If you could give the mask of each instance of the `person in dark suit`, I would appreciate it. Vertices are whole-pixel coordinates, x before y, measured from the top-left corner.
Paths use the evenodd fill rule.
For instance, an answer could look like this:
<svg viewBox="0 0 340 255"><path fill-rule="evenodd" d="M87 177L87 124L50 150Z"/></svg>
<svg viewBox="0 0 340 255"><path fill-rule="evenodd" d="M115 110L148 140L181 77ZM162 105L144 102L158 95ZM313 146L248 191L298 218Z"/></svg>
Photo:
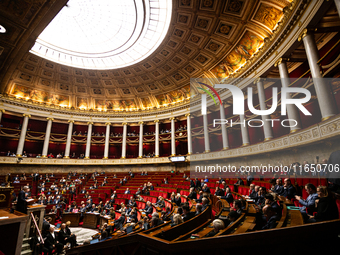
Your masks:
<svg viewBox="0 0 340 255"><path fill-rule="evenodd" d="M238 179L236 183L234 183L234 191L237 192L238 192L238 186L241 185L243 186L244 184L244 182L239 176Z"/></svg>
<svg viewBox="0 0 340 255"><path fill-rule="evenodd" d="M28 191L29 190L27 186L24 186L22 190L19 192L17 201L16 210L25 214L27 214L27 209L26 194Z"/></svg>
<svg viewBox="0 0 340 255"><path fill-rule="evenodd" d="M195 212L191 212L189 206L186 205L182 207L183 209L184 216L183 217L184 222L189 220L195 216Z"/></svg>
<svg viewBox="0 0 340 255"><path fill-rule="evenodd" d="M232 204L234 200L234 198L231 192L230 193L230 188L226 188L226 192L225 196L218 197L218 198L223 199L224 199L230 204Z"/></svg>
<svg viewBox="0 0 340 255"><path fill-rule="evenodd" d="M263 215L266 216L267 221L262 228L263 229L271 229L276 227L277 225L277 221L281 220L280 219L276 212L271 206L268 205L263 208Z"/></svg>
<svg viewBox="0 0 340 255"><path fill-rule="evenodd" d="M276 185L274 187L273 192L277 193L278 195L282 195L284 190L284 188L282 184L282 180L281 179L277 179L276 181Z"/></svg>
<svg viewBox="0 0 340 255"><path fill-rule="evenodd" d="M282 194L282 196L286 197L286 198L290 199L294 198L295 194L296 194L296 190L294 186L291 184L291 180L288 178L287 177L284 181L284 190Z"/></svg>
<svg viewBox="0 0 340 255"><path fill-rule="evenodd" d="M193 188L191 187L195 188L195 184L194 180L191 179L190 182L190 188Z"/></svg>
<svg viewBox="0 0 340 255"><path fill-rule="evenodd" d="M57 254L60 254L62 252L64 245L58 241L58 238L55 232L54 233L55 228L54 226L50 226L49 232L47 233L44 246L48 249L50 255L54 249L56 250Z"/></svg>
<svg viewBox="0 0 340 255"><path fill-rule="evenodd" d="M38 234L37 230L36 233L36 235L31 238L30 241L30 247L33 253L31 254L35 255L39 255L42 254L43 251L45 255L46 254L48 253L48 249L45 247L44 246L40 237Z"/></svg>
<svg viewBox="0 0 340 255"><path fill-rule="evenodd" d="M190 192L188 196L187 197L188 199L192 199L196 200L197 198L197 192L196 194L195 189L196 188L192 187L190 188Z"/></svg>
<svg viewBox="0 0 340 255"><path fill-rule="evenodd" d="M221 190L219 186L216 186L215 193L216 196L224 196L224 193L222 189Z"/></svg>
<svg viewBox="0 0 340 255"><path fill-rule="evenodd" d="M115 229L119 229L124 225L125 221L125 213L123 212L119 218L120 219L115 220L114 223L114 227Z"/></svg>
<svg viewBox="0 0 340 255"><path fill-rule="evenodd" d="M278 204L276 200L275 202L273 195L268 193L269 194L265 194L265 204L268 205L269 205L276 211L277 215L281 218L282 213L282 209L281 208Z"/></svg>
<svg viewBox="0 0 340 255"><path fill-rule="evenodd" d="M74 234L72 234L70 230L66 228L66 224L64 223L63 223L59 232L58 237L59 242L65 245L68 243L70 243L72 248L76 246L76 238Z"/></svg>
<svg viewBox="0 0 340 255"><path fill-rule="evenodd" d="M152 215L153 209L153 208L150 201L148 201L145 208L144 207L144 211L148 217L151 213Z"/></svg>
<svg viewBox="0 0 340 255"><path fill-rule="evenodd" d="M198 178L195 178L195 188L197 189L201 189L201 182L202 181L198 180Z"/></svg>
<svg viewBox="0 0 340 255"><path fill-rule="evenodd" d="M307 223L318 222L322 221L338 219L339 215L338 208L335 201L331 195L329 195L328 190L326 186L318 186L317 189L318 199L314 202L317 204L317 208L316 214L312 216L310 215L308 221L307 219Z"/></svg>
<svg viewBox="0 0 340 255"><path fill-rule="evenodd" d="M207 193L211 193L210 188L206 185L208 184L204 184L202 190L203 192Z"/></svg>

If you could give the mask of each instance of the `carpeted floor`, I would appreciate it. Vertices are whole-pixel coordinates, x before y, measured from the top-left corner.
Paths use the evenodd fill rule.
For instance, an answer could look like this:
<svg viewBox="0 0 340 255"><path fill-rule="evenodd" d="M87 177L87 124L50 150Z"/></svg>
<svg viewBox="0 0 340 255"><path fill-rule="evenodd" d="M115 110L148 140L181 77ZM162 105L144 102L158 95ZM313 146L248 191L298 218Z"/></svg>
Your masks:
<svg viewBox="0 0 340 255"><path fill-rule="evenodd" d="M74 233L76 235L77 243L80 245L82 245L84 241L88 239L91 240L92 240L92 236L97 233L98 233L98 231L93 229L82 228L76 227L71 227L70 229L72 233Z"/></svg>

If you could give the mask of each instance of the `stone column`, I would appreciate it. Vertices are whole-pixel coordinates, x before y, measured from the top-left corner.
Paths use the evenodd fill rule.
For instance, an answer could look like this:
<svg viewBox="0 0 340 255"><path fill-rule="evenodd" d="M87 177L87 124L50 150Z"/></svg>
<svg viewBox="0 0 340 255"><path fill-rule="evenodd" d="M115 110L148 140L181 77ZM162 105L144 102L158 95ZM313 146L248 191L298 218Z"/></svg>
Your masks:
<svg viewBox="0 0 340 255"><path fill-rule="evenodd" d="M140 125L139 134L139 154L138 158L143 158L143 126L144 122L140 121L142 122L137 123Z"/></svg>
<svg viewBox="0 0 340 255"><path fill-rule="evenodd" d="M42 158L46 158L48 154L48 150L50 137L52 125L52 123L54 119L52 118L47 118L47 125L46 130L44 143L43 145Z"/></svg>
<svg viewBox="0 0 340 255"><path fill-rule="evenodd" d="M293 126L296 124L294 121L290 121L290 133L293 133L301 129L301 121L298 108L295 105L289 104L287 106L287 114L289 119L293 119L297 122L297 126ZM283 87L289 87L290 83L288 70L286 62L289 60L281 58L274 65L278 67L280 75L282 86ZM291 99L291 97L289 93L287 93L286 97L287 99Z"/></svg>
<svg viewBox="0 0 340 255"><path fill-rule="evenodd" d="M207 115L205 114L203 115L203 119L204 135L204 139L205 149L205 153L206 153L210 152L210 141L209 137L208 122Z"/></svg>
<svg viewBox="0 0 340 255"><path fill-rule="evenodd" d="M71 158L70 157L70 149L72 137L73 126L74 120L70 120L68 121L69 123L68 132L67 136L65 152L64 158L67 159Z"/></svg>
<svg viewBox="0 0 340 255"><path fill-rule="evenodd" d="M246 146L250 144L248 129L248 126L246 121L245 120L244 115L240 115L240 122L242 141L242 146Z"/></svg>
<svg viewBox="0 0 340 255"><path fill-rule="evenodd" d="M89 122L87 123L88 125L88 130L87 139L86 148L85 155L85 159L89 159L90 157L90 150L91 144L92 128L93 122Z"/></svg>
<svg viewBox="0 0 340 255"><path fill-rule="evenodd" d="M322 117L322 121L326 120L338 113L337 112L336 105L329 84L323 79L320 68L318 62L320 58L319 54L314 37L312 33L305 28L302 33L299 37L299 41L302 40L304 45L313 81Z"/></svg>
<svg viewBox="0 0 340 255"><path fill-rule="evenodd" d="M222 121L221 128L222 134L223 150L225 150L229 149L229 144L227 131L226 126L224 122L224 121ZM220 118L223 120L225 119L225 111L223 105L220 105Z"/></svg>
<svg viewBox="0 0 340 255"><path fill-rule="evenodd" d="M0 109L0 123L1 123L3 112L5 112L5 110L4 109Z"/></svg>
<svg viewBox="0 0 340 255"><path fill-rule="evenodd" d="M123 124L123 133L122 148L122 154L121 158L124 159L126 158L126 148L127 132L127 123L125 122L121 124Z"/></svg>
<svg viewBox="0 0 340 255"><path fill-rule="evenodd" d="M191 125L191 117L190 113L189 113L185 115L187 118L187 141L188 151L188 155L191 155L193 152L192 146L192 142Z"/></svg>
<svg viewBox="0 0 340 255"><path fill-rule="evenodd" d="M260 110L263 111L267 110L265 92L263 83L262 79L258 78L254 83L256 82L258 93L259 102L260 106ZM264 124L263 125L264 137L264 141L267 141L272 139L273 137L273 133L270 121L266 121L266 119L271 119L270 116L266 115L261 115L262 120Z"/></svg>
<svg viewBox="0 0 340 255"><path fill-rule="evenodd" d="M334 2L336 6L338 12L339 18L340 16L340 0L334 0Z"/></svg>
<svg viewBox="0 0 340 255"><path fill-rule="evenodd" d="M106 128L105 144L104 151L104 155L103 159L108 159L109 151L109 147L110 131L110 127L111 123L107 122L106 124L105 122Z"/></svg>
<svg viewBox="0 0 340 255"><path fill-rule="evenodd" d="M175 133L175 118L173 117L170 118L171 124L171 156L176 156L176 148Z"/></svg>
<svg viewBox="0 0 340 255"><path fill-rule="evenodd" d="M155 121L155 157L159 157L159 144L160 146L159 141L159 120L155 120L154 123Z"/></svg>
<svg viewBox="0 0 340 255"><path fill-rule="evenodd" d="M16 155L17 157L21 157L22 156L25 140L28 124L29 118L32 116L28 114L23 114L23 118L24 117L19 140Z"/></svg>

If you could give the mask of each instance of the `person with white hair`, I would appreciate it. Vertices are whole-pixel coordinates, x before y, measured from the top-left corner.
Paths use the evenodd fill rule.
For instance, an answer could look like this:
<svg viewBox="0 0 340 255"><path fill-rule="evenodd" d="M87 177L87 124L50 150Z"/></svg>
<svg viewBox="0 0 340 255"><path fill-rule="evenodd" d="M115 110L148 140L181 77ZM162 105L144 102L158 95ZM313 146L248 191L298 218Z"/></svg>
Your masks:
<svg viewBox="0 0 340 255"><path fill-rule="evenodd" d="M29 191L29 190L28 186L24 186L22 190L19 192L17 201L16 210L25 214L27 214L27 203L26 198L27 200L27 194Z"/></svg>
<svg viewBox="0 0 340 255"><path fill-rule="evenodd" d="M206 235L205 237L212 237L216 235L219 231L225 228L224 222L223 221L219 219L215 219L212 223L213 227L213 230Z"/></svg>

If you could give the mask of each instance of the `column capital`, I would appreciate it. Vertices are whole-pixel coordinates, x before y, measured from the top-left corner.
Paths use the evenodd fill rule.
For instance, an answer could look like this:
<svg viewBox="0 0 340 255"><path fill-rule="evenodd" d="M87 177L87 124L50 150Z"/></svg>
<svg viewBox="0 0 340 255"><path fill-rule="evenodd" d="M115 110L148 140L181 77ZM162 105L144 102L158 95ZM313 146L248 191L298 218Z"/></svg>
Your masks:
<svg viewBox="0 0 340 255"><path fill-rule="evenodd" d="M93 122L87 122L87 125L93 125Z"/></svg>
<svg viewBox="0 0 340 255"><path fill-rule="evenodd" d="M159 120L157 119L153 121L156 123L159 123Z"/></svg>
<svg viewBox="0 0 340 255"><path fill-rule="evenodd" d="M288 58L280 58L275 62L274 66L276 67L282 63L288 62L291 60Z"/></svg>
<svg viewBox="0 0 340 255"><path fill-rule="evenodd" d="M313 29L309 29L305 28L300 34L298 38L299 43L304 37L305 37L312 32L316 32L317 30L317 28Z"/></svg>
<svg viewBox="0 0 340 255"><path fill-rule="evenodd" d="M190 115L192 114L189 113L185 114L185 117L192 116Z"/></svg>
<svg viewBox="0 0 340 255"><path fill-rule="evenodd" d="M144 123L145 122L141 121L137 123L140 125L143 125Z"/></svg>
<svg viewBox="0 0 340 255"><path fill-rule="evenodd" d="M172 117L168 119L171 121L176 119L174 118L176 117Z"/></svg>
<svg viewBox="0 0 340 255"><path fill-rule="evenodd" d="M267 79L259 77L255 79L253 83L256 84L265 80Z"/></svg>
<svg viewBox="0 0 340 255"><path fill-rule="evenodd" d="M27 117L30 118L32 116L29 114L23 114L23 117Z"/></svg>
<svg viewBox="0 0 340 255"><path fill-rule="evenodd" d="M5 112L5 110L4 109L0 109L0 112Z"/></svg>
<svg viewBox="0 0 340 255"><path fill-rule="evenodd" d="M68 123L74 123L74 120L68 120Z"/></svg>
<svg viewBox="0 0 340 255"><path fill-rule="evenodd" d="M127 122L123 122L122 125L128 125L128 123Z"/></svg>
<svg viewBox="0 0 340 255"><path fill-rule="evenodd" d="M47 121L54 121L54 118L49 118L51 117L47 118L46 117Z"/></svg>
<svg viewBox="0 0 340 255"><path fill-rule="evenodd" d="M299 42L307 35L308 31L308 29L307 28L303 29L303 30L299 36L298 39Z"/></svg>
<svg viewBox="0 0 340 255"><path fill-rule="evenodd" d="M107 126L112 124L110 122L106 122L105 125Z"/></svg>

